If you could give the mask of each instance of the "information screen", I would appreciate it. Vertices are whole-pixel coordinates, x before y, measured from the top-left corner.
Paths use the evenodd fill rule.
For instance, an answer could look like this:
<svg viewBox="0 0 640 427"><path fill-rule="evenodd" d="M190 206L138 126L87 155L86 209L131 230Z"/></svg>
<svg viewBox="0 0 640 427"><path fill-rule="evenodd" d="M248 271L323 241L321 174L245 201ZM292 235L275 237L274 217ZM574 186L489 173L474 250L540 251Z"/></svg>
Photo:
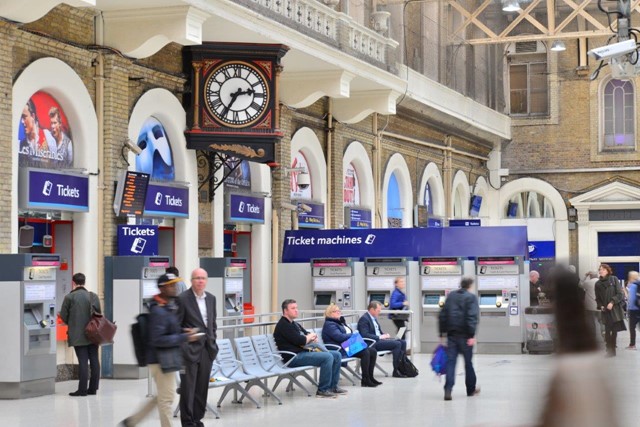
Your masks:
<svg viewBox="0 0 640 427"><path fill-rule="evenodd" d="M25 283L24 288L24 301L27 302L49 300L54 300L55 298L56 285L55 281L50 283Z"/></svg>
<svg viewBox="0 0 640 427"><path fill-rule="evenodd" d="M492 305L490 306L495 306L497 300L497 296L495 295L480 295L480 305L485 306Z"/></svg>
<svg viewBox="0 0 640 427"><path fill-rule="evenodd" d="M438 305L440 300L440 295L434 294L428 294L424 296L424 304L427 305Z"/></svg>
<svg viewBox="0 0 640 427"><path fill-rule="evenodd" d="M331 304L331 294L317 294L316 297L316 305L327 305Z"/></svg>
<svg viewBox="0 0 640 427"><path fill-rule="evenodd" d="M370 301L377 301L384 305L385 301L385 294L383 293L372 293L370 297Z"/></svg>
<svg viewBox="0 0 640 427"><path fill-rule="evenodd" d="M126 171L124 178L119 182L116 191L116 198L114 204L114 209L117 216L143 216L146 195L150 176L146 173L131 171Z"/></svg>

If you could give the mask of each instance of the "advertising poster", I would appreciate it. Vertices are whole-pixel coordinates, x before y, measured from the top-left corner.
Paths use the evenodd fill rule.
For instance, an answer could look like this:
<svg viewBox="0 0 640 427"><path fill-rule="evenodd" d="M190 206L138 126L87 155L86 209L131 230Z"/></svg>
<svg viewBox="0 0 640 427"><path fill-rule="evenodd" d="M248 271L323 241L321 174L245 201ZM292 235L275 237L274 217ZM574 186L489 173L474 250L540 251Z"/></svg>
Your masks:
<svg viewBox="0 0 640 427"><path fill-rule="evenodd" d="M224 183L226 187L231 188L243 189L251 192L251 179L250 166L248 161L240 159L236 157L229 157L225 163L224 168L224 175L227 177Z"/></svg>
<svg viewBox="0 0 640 427"><path fill-rule="evenodd" d="M144 122L138 137L137 144L142 150L140 154L136 156L136 171L149 174L152 180L169 181L175 180L175 170L170 143L166 132L162 124L155 117L149 117Z"/></svg>
<svg viewBox="0 0 640 427"><path fill-rule="evenodd" d="M58 102L46 92L38 91L29 99L23 108L18 128L19 162L20 167L33 167L51 169L69 168L73 166L73 146L71 130L69 126L67 118Z"/></svg>
<svg viewBox="0 0 640 427"><path fill-rule="evenodd" d="M387 193L387 210L388 228L402 228L403 220L403 211L401 203L399 188L395 173L393 173L390 178Z"/></svg>
<svg viewBox="0 0 640 427"><path fill-rule="evenodd" d="M345 174L343 178L343 204L349 206L360 205L360 192L359 183L357 175L355 168L353 164L349 164L345 171Z"/></svg>

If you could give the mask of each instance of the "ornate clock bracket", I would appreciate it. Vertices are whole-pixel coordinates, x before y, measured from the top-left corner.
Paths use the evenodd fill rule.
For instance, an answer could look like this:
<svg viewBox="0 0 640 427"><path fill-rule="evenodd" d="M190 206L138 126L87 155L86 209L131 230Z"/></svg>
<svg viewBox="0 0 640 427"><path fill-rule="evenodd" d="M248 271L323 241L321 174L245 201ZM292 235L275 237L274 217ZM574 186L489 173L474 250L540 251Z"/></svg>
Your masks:
<svg viewBox="0 0 640 427"><path fill-rule="evenodd" d="M209 173L206 176L199 174L198 179L199 185L198 189L201 190L204 185L208 183L208 201L211 202L214 200L215 192L240 165L241 161L235 159L231 156L211 151L205 151L197 150L197 163L199 169ZM216 175L218 171L226 166L228 168L228 172L224 174L220 180Z"/></svg>

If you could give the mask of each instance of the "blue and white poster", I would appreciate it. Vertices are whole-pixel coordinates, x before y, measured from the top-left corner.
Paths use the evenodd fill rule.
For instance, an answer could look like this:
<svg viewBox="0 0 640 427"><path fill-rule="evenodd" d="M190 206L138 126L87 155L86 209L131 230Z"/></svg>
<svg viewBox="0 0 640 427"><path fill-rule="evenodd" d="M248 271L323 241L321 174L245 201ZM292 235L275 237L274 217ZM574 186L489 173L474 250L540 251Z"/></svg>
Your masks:
<svg viewBox="0 0 640 427"><path fill-rule="evenodd" d="M118 256L147 256L158 255L159 247L159 235L158 226L154 225L118 225L117 240L118 238Z"/></svg>
<svg viewBox="0 0 640 427"><path fill-rule="evenodd" d="M87 212L89 208L89 178L85 176L38 169L26 169L23 174L19 184L21 188L19 193L20 207L26 209L55 210L64 211Z"/></svg>
<svg viewBox="0 0 640 427"><path fill-rule="evenodd" d="M167 181L171 181L175 180L175 168L169 139L162 123L153 117L148 117L144 123L139 134L137 143L138 147L142 150L140 154L136 156L136 171L146 173L150 175L151 179Z"/></svg>

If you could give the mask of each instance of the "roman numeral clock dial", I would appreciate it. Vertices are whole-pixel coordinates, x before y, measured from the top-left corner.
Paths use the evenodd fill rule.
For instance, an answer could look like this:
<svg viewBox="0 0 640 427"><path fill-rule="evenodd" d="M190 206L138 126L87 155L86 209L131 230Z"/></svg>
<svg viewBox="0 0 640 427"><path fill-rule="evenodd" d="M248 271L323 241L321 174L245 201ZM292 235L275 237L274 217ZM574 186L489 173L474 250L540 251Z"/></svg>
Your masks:
<svg viewBox="0 0 640 427"><path fill-rule="evenodd" d="M267 80L259 69L245 62L227 62L212 71L205 82L205 102L208 110L222 125L230 127L247 127L252 125L262 118L269 104L269 88Z"/></svg>

